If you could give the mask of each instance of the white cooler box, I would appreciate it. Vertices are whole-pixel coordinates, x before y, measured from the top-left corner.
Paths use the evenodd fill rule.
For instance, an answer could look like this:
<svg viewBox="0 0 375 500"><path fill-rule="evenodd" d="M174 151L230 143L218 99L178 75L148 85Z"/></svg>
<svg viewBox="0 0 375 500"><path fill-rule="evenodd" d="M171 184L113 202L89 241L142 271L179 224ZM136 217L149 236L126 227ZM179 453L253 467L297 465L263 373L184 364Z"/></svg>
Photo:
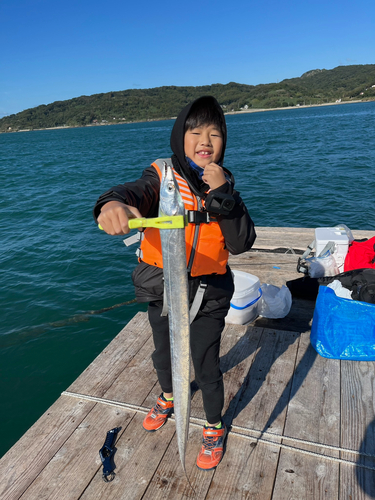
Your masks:
<svg viewBox="0 0 375 500"><path fill-rule="evenodd" d="M345 228L336 227L316 228L315 231L315 242L316 256L319 256L320 252L323 250L327 243L331 241L335 243L336 247L335 251L333 254L338 267L340 273L344 272L344 263L346 255L348 251L349 243L349 238L345 229Z"/></svg>
<svg viewBox="0 0 375 500"><path fill-rule="evenodd" d="M245 324L255 319L258 315L258 308L259 300L262 295L259 278L251 274L242 271L232 270L232 274L234 279L235 290L230 304L230 309L225 319L226 323L233 324Z"/></svg>

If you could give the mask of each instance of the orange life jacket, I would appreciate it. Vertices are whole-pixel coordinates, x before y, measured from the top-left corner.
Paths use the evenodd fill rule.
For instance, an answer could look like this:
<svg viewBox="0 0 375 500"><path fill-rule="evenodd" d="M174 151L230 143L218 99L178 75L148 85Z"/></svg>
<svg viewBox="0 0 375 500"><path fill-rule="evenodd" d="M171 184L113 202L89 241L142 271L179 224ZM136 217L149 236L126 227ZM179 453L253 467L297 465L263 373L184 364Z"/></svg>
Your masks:
<svg viewBox="0 0 375 500"><path fill-rule="evenodd" d="M229 253L225 246L225 241L219 225L217 221L214 220L207 223L195 224L190 222L185 228L186 253L187 261L187 267L192 276L199 276L213 274L225 274ZM151 228L146 228L143 234L140 250L141 250L139 260L160 268L163 267L161 244L159 229ZM201 202L193 193L190 189L186 181L173 169L173 170L186 210L191 211L199 211ZM170 159L166 160L156 160L152 165L157 171L161 181L162 175L161 168L164 161L170 164Z"/></svg>

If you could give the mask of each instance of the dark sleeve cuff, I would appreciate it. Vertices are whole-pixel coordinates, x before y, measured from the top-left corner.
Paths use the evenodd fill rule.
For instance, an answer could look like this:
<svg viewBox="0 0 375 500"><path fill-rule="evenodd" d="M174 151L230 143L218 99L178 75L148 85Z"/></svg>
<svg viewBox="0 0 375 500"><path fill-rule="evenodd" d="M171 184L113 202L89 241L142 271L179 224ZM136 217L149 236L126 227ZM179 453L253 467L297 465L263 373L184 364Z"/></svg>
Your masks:
<svg viewBox="0 0 375 500"><path fill-rule="evenodd" d="M227 182L224 183L224 184L210 191L211 192L215 193L218 192L224 193L233 194L233 188L231 183Z"/></svg>

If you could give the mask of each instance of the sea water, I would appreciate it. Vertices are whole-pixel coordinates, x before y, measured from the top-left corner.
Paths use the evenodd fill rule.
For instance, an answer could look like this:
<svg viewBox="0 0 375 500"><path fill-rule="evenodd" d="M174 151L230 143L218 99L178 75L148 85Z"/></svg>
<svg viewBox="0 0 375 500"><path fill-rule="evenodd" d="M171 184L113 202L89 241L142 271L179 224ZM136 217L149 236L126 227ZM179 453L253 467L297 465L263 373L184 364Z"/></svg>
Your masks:
<svg viewBox="0 0 375 500"><path fill-rule="evenodd" d="M125 247L121 237L111 237L98 230L92 218L92 208L98 196L113 185L136 179L155 158L170 156L169 139L174 120L155 122L4 134L0 134L0 232L1 312L0 335L0 456L5 453L104 348L139 310L145 310L145 305L135 304L131 274L136 264L135 247ZM375 190L375 102L243 114L227 116L228 138L225 164L235 175L237 188L257 226L321 227L343 223L352 229L375 230L373 215L373 194Z"/></svg>

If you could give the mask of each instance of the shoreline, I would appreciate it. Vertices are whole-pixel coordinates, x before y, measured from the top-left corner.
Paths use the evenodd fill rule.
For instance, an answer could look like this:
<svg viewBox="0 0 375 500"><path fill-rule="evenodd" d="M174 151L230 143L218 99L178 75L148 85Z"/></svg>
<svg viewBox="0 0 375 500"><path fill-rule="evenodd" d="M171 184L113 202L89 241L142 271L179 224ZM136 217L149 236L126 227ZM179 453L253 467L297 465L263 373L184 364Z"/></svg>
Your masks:
<svg viewBox="0 0 375 500"><path fill-rule="evenodd" d="M274 108L250 108L246 110L234 111L229 112L225 112L224 115L231 115L248 113L261 112L281 110L300 109L319 107L328 106L332 106L346 104L360 103L369 102L375 102L373 101L354 100L352 101L335 102L316 104L311 104L291 106L280 107Z"/></svg>
<svg viewBox="0 0 375 500"><path fill-rule="evenodd" d="M139 120L111 123L99 123L84 125L64 125L55 127L51 127L32 129L11 130L9 131L0 132L0 134L4 134L26 132L49 130L55 130L79 128L111 126L116 125L126 125L136 123L143 123L170 120L175 120L177 117L169 117L171 118L166 118L143 120ZM375 100L353 100L351 101L335 102L316 104L311 104L271 108L251 108L244 110L224 112L224 115L232 115L272 111L283 110L304 109L309 108L340 105L347 104L371 102L375 102Z"/></svg>

